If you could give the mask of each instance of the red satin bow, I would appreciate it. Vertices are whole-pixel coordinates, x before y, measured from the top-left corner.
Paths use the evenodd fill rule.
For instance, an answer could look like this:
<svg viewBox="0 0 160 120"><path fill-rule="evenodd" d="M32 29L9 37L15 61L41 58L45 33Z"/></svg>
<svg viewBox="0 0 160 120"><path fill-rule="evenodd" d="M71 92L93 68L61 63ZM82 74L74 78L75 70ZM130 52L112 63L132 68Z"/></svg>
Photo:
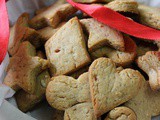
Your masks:
<svg viewBox="0 0 160 120"><path fill-rule="evenodd" d="M71 0L67 0L70 4L80 10L81 10L87 14L100 22L101 22L107 25L120 31L130 35L133 36L140 38L152 40L156 41L160 41L160 31L143 25L135 22L116 12L108 8L102 6L96 5L81 4L79 3L74 2Z"/></svg>
<svg viewBox="0 0 160 120"><path fill-rule="evenodd" d="M2 62L7 52L9 37L9 24L7 12L5 1L6 0L0 0L0 63Z"/></svg>

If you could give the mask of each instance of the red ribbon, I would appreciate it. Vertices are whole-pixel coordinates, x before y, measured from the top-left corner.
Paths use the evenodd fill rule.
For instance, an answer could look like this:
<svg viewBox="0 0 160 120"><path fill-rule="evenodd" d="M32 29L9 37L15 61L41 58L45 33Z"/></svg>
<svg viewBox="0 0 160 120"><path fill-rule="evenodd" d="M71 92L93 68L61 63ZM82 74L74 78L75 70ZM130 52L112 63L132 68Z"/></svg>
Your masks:
<svg viewBox="0 0 160 120"><path fill-rule="evenodd" d="M9 24L7 12L5 1L6 0L0 0L0 63L2 62L7 52L9 37Z"/></svg>
<svg viewBox="0 0 160 120"><path fill-rule="evenodd" d="M74 2L71 0L67 0L71 5L84 12L95 19L107 25L120 31L130 35L133 36L140 38L152 40L156 41L160 41L160 31L143 25L133 21L120 14L119 13L112 10L108 8L98 5L81 4L79 3Z"/></svg>

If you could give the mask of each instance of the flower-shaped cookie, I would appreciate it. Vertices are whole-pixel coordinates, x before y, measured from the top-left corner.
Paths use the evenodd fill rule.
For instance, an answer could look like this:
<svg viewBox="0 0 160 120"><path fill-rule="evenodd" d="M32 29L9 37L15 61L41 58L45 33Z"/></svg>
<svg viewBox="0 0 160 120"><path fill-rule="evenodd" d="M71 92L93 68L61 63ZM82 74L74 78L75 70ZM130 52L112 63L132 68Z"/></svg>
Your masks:
<svg viewBox="0 0 160 120"><path fill-rule="evenodd" d="M46 41L46 39L38 33L38 32L31 28L29 28L28 24L29 18L29 14L27 13L23 13L18 19L14 26L10 29L10 39L8 50L10 55L14 55L17 51L20 45L23 41L29 41L36 47L40 47L43 43L44 45L44 41Z"/></svg>
<svg viewBox="0 0 160 120"><path fill-rule="evenodd" d="M106 118L104 119L107 120L137 120L136 113L135 115L134 111L127 107L121 106L122 107L117 107L112 110L108 113Z"/></svg>
<svg viewBox="0 0 160 120"><path fill-rule="evenodd" d="M46 42L45 47L47 58L49 60L50 64L50 69L52 76L63 75L69 74L85 66L91 62L91 60L86 48L85 41L82 29L80 24L78 18L73 18L70 20L57 31L50 39Z"/></svg>
<svg viewBox="0 0 160 120"><path fill-rule="evenodd" d="M29 23L32 28L36 29L40 29L48 26L49 25L55 28L56 26L57 28L57 25L68 17L73 14L77 11L76 8L75 9L72 5L68 4L64 4L56 7L54 4L41 13L37 15L33 18L31 19Z"/></svg>
<svg viewBox="0 0 160 120"><path fill-rule="evenodd" d="M12 79L12 81L15 81L17 85L30 94L35 92L36 83L36 79L39 73L40 73L45 69L48 67L48 61L43 59L39 57L35 57L36 53L35 47L30 44L30 43L26 41L21 44L17 52L10 60L9 66L8 67L7 74L4 81L9 81L9 79Z"/></svg>
<svg viewBox="0 0 160 120"><path fill-rule="evenodd" d="M107 58L99 58L92 63L89 69L89 80L91 93L92 103L94 110L96 116L98 117L119 105L127 101L137 95L141 85L142 76L138 71L130 69L118 70L117 69L115 63L111 60Z"/></svg>
<svg viewBox="0 0 160 120"><path fill-rule="evenodd" d="M160 51L150 51L148 52L144 55L138 58L137 63L139 67L140 68L145 72L148 74L149 78L149 83L153 91L154 90L158 90L160 87Z"/></svg>
<svg viewBox="0 0 160 120"><path fill-rule="evenodd" d="M30 94L26 92L23 90L21 90L17 92L15 98L16 96L16 101L19 109L24 112L26 112L31 109L40 102L41 102L41 101L44 97L46 89L47 86L50 80L50 76L47 70L46 70L39 75L38 76L36 80L36 86L35 88L36 90L34 94Z"/></svg>
<svg viewBox="0 0 160 120"><path fill-rule="evenodd" d="M92 18L88 19L83 19L80 21L82 25L88 33L89 34L88 43L88 48L90 52L92 52L99 48L103 46L107 46L107 45L118 50L123 51L125 50L124 42L122 34L116 30L95 20Z"/></svg>
<svg viewBox="0 0 160 120"><path fill-rule="evenodd" d="M112 48L106 46L106 47L99 48L99 49L94 52L91 53L91 57L94 59L96 59L102 57L107 57L111 59L115 62L117 66L121 66L125 67L131 64L134 60L136 56L136 49L137 47L135 43L130 37L126 36L124 36L125 47L125 51L123 52L116 50Z"/></svg>
<svg viewBox="0 0 160 120"><path fill-rule="evenodd" d="M57 109L60 110L64 110L75 105L76 104L84 102L89 102L91 101L90 96L89 82L88 77L88 73L85 73L81 75L77 80L71 77L62 75L60 76L54 77L50 79L53 81L49 82L49 83L46 90L46 96L47 100L52 107Z"/></svg>

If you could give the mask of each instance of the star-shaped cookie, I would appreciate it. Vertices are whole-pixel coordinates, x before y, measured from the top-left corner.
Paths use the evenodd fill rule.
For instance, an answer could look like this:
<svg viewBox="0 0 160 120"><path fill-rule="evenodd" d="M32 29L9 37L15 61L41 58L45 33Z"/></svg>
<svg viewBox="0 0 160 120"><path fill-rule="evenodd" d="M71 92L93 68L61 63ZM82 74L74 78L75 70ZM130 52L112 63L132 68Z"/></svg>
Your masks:
<svg viewBox="0 0 160 120"><path fill-rule="evenodd" d="M17 85L30 94L35 92L36 80L36 78L38 75L40 73L45 69L48 67L48 61L43 59L39 57L35 57L36 53L36 50L33 45L31 45L28 41L21 43L20 47L17 52L10 60L9 66L8 67L7 74L4 81L8 81L8 79L14 79L11 81L15 81Z"/></svg>

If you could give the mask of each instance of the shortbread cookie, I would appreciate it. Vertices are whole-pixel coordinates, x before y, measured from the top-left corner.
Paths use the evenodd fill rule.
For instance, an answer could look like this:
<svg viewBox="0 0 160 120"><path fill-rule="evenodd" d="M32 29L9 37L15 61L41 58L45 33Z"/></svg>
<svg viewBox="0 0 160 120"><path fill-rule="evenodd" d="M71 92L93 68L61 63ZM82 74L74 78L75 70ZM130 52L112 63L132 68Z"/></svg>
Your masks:
<svg viewBox="0 0 160 120"><path fill-rule="evenodd" d="M42 29L38 30L38 33L44 37L45 39L46 40L50 39L59 29L61 27L66 23L64 22L63 22L56 28L54 28L49 26ZM45 41L45 42L46 42L47 41Z"/></svg>
<svg viewBox="0 0 160 120"><path fill-rule="evenodd" d="M160 92L156 92L152 91L149 85L149 83L144 80L143 79L143 83L141 89L139 91L138 95L130 100L126 103L124 105L130 108L136 113L137 119L138 120L151 120L151 117L156 116L160 114L160 108L159 104L160 96Z"/></svg>
<svg viewBox="0 0 160 120"><path fill-rule="evenodd" d="M21 43L21 42L26 41L30 41L34 46L38 48L39 47L45 42L42 41L45 41L45 38L42 36L36 31L35 30L28 27L29 15L28 13L23 13L18 19L14 26L11 28L10 32L10 36L8 50L10 55L13 56L17 51Z"/></svg>
<svg viewBox="0 0 160 120"><path fill-rule="evenodd" d="M105 2L105 3L113 1L114 0L73 0L73 1L81 3L98 3L103 2L101 3Z"/></svg>
<svg viewBox="0 0 160 120"><path fill-rule="evenodd" d="M84 36L78 19L77 18L73 18L65 24L46 42L45 47L47 57L50 63L50 69L52 76L62 75L65 74L65 75L73 72L81 68L90 63L90 58L86 48Z"/></svg>
<svg viewBox="0 0 160 120"><path fill-rule="evenodd" d="M72 107L65 110L64 120L97 120L94 114L94 111L91 103L80 103L82 104L78 104Z"/></svg>
<svg viewBox="0 0 160 120"><path fill-rule="evenodd" d="M51 120L64 120L64 111L62 111L54 109L53 115L53 119Z"/></svg>
<svg viewBox="0 0 160 120"><path fill-rule="evenodd" d="M121 71L117 71L115 63L111 60L107 58L99 58L92 63L89 69L89 77L90 89L92 100L93 107L95 112L95 115L98 117L119 105L127 101L137 95L141 85L142 76L138 71L130 69L125 69Z"/></svg>
<svg viewBox="0 0 160 120"><path fill-rule="evenodd" d="M58 0L51 5L52 7L56 7L66 3L66 0ZM40 9L36 10L35 14L37 15L43 12L49 8L51 6L47 6L45 7L44 7Z"/></svg>
<svg viewBox="0 0 160 120"><path fill-rule="evenodd" d="M54 4L51 6L46 10L40 14L39 14L30 20L30 26L35 29L40 29L48 26L49 25L53 27L53 28L57 27L58 24L63 20L64 20L71 15L77 11L73 6L69 4L65 4L55 7Z"/></svg>
<svg viewBox="0 0 160 120"><path fill-rule="evenodd" d="M88 72L89 66L85 66L85 67L78 70L73 73L69 74L71 75L68 75L76 79L82 74L86 72Z"/></svg>
<svg viewBox="0 0 160 120"><path fill-rule="evenodd" d="M89 34L88 43L88 48L90 52L92 52L99 48L103 46L107 46L107 45L118 50L123 51L125 50L123 37L121 33L116 30L97 21L92 18L88 19L85 19L81 20L81 23L86 30Z"/></svg>
<svg viewBox="0 0 160 120"><path fill-rule="evenodd" d="M41 100L45 97L44 94L45 96L46 87L50 80L50 76L47 70L46 70L40 74L37 78L36 83L36 85L35 90L36 88L35 94L29 94L26 92L22 90L20 90L20 91L16 93L16 100L18 107L21 111L26 112L31 109L41 101L43 101Z"/></svg>
<svg viewBox="0 0 160 120"><path fill-rule="evenodd" d="M160 9L147 6L139 4L138 8L140 16L140 19L141 23L142 23L148 26L158 29L160 29L160 21L159 23L160 19Z"/></svg>
<svg viewBox="0 0 160 120"><path fill-rule="evenodd" d="M48 61L43 59L39 57L35 57L36 53L35 47L30 44L30 43L26 41L27 42L23 42L17 52L10 60L9 66L8 67L7 74L4 81L8 81L11 77L12 78L14 82L15 81L17 85L27 92L31 94L31 93L33 94L35 92L36 80L37 75L42 72L42 71L48 67Z"/></svg>
<svg viewBox="0 0 160 120"><path fill-rule="evenodd" d="M107 120L137 120L136 113L135 115L134 111L127 107L122 106L120 107L115 108L108 113L106 118L104 119ZM139 109L141 109L140 107Z"/></svg>
<svg viewBox="0 0 160 120"><path fill-rule="evenodd" d="M70 107L71 107L76 104L84 102L88 102L91 101L90 97L90 93L88 77L88 73L85 73L81 75L77 80L71 77L62 75L61 76L53 77L51 80L53 81L49 82L49 83L46 90L46 97L48 102L52 107L57 109L60 110L64 110Z"/></svg>
<svg viewBox="0 0 160 120"><path fill-rule="evenodd" d="M139 67L140 68L145 72L148 74L149 78L149 83L153 91L154 90L158 90L160 87L160 68L159 70L160 66L160 52L158 51L150 51L148 52L144 55L138 58L137 63Z"/></svg>
<svg viewBox="0 0 160 120"><path fill-rule="evenodd" d="M138 10L138 3L134 0L114 0L114 1L107 4L104 6L118 12L126 12L138 14L139 13Z"/></svg>
<svg viewBox="0 0 160 120"><path fill-rule="evenodd" d="M111 48L106 46L106 47L99 48L99 49L94 52L91 53L91 57L94 59L96 59L102 57L107 57L113 60L113 62L115 62L117 66L121 66L125 67L131 64L134 60L136 56L136 49L137 47L135 43L130 37L126 36L124 36L125 46L125 52L122 52Z"/></svg>

